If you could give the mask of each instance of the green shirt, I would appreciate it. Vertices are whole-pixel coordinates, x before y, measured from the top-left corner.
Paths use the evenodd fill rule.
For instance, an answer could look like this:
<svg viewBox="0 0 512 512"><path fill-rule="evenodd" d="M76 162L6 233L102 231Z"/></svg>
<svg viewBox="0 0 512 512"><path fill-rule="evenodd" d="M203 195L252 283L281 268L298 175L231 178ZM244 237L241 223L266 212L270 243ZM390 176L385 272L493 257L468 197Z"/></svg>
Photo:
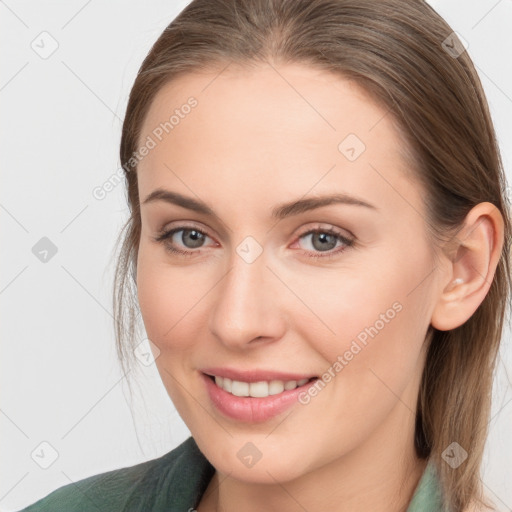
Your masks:
<svg viewBox="0 0 512 512"><path fill-rule="evenodd" d="M189 438L173 450L158 458L129 467L119 469L92 476L63 486L31 505L17 512L189 512L197 506L213 475L215 470L199 449L193 438ZM440 512L442 508L439 486L434 466L429 462L416 488L407 512Z"/></svg>

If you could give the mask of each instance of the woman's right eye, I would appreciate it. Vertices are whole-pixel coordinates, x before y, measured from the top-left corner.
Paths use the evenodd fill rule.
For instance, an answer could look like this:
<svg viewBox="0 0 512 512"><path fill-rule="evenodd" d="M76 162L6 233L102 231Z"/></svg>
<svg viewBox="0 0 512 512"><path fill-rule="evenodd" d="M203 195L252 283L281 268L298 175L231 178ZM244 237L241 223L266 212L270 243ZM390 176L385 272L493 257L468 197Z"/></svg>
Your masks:
<svg viewBox="0 0 512 512"><path fill-rule="evenodd" d="M163 243L166 250L174 254L179 254L183 256L192 256L200 250L193 250L202 247L206 238L210 238L205 232L194 227L180 226L160 233L155 239L158 242ZM176 247L176 239L188 250L184 250Z"/></svg>

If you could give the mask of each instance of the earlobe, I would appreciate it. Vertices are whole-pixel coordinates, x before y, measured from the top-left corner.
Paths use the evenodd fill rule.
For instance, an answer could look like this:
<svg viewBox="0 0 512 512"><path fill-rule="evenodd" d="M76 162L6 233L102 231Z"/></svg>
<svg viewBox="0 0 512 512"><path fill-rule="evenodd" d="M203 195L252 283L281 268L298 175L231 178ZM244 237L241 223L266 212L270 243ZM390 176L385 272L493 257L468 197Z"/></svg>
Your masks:
<svg viewBox="0 0 512 512"><path fill-rule="evenodd" d="M447 269L443 276L447 276L449 280L448 284L442 284L432 316L431 323L436 329L444 331L453 329L465 323L473 314L485 298L491 285L501 254L503 245L504 227L503 218L500 212L492 203L484 202L478 204L467 214L463 228L453 243L455 247L454 257L450 257Z"/></svg>

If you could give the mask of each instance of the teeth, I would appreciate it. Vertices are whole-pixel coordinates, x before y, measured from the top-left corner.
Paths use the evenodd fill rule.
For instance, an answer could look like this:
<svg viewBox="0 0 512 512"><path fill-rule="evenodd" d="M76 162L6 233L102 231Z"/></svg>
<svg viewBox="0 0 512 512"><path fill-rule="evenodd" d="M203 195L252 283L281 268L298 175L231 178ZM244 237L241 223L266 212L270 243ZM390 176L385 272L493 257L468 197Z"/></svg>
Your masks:
<svg viewBox="0 0 512 512"><path fill-rule="evenodd" d="M217 376L215 376L215 382L217 386L236 396L245 397L249 396L254 397L265 397L281 393L286 390L292 390L307 383L309 379L305 378L300 380L283 381L279 380L252 382L252 383L243 382Z"/></svg>
<svg viewBox="0 0 512 512"><path fill-rule="evenodd" d="M229 392L232 392L232 380L228 378L223 378L223 383L222 385L223 389L224 389Z"/></svg>
<svg viewBox="0 0 512 512"><path fill-rule="evenodd" d="M238 381L232 381L232 388L231 393L236 396L244 397L245 396L249 396L249 383Z"/></svg>
<svg viewBox="0 0 512 512"><path fill-rule="evenodd" d="M258 382L250 383L248 387L249 387L249 395L252 397L265 397L269 396L269 386L268 382L264 381L260 381L262 382Z"/></svg>
<svg viewBox="0 0 512 512"><path fill-rule="evenodd" d="M273 395L278 394L284 391L284 385L283 381L275 380L269 382L269 395Z"/></svg>
<svg viewBox="0 0 512 512"><path fill-rule="evenodd" d="M296 388L297 386L297 381L293 380L291 381L285 382L284 387L285 390L291 390Z"/></svg>

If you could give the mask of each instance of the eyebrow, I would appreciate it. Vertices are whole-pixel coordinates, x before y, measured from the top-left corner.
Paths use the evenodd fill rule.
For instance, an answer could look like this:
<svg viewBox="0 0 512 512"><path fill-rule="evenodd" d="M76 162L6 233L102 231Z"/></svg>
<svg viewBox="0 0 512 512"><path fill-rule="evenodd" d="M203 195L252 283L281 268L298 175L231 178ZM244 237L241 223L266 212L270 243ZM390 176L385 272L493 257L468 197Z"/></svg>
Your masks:
<svg viewBox="0 0 512 512"><path fill-rule="evenodd" d="M338 194L333 194L296 200L278 205L272 209L272 218L281 220L288 217L296 215L315 209L333 204L341 204L366 207L377 211L377 207L361 199L345 193ZM158 188L149 194L144 200L142 204L146 204L158 201L162 201L180 206L187 209L209 216L216 216L214 210L205 203L201 201L178 193L160 188Z"/></svg>

